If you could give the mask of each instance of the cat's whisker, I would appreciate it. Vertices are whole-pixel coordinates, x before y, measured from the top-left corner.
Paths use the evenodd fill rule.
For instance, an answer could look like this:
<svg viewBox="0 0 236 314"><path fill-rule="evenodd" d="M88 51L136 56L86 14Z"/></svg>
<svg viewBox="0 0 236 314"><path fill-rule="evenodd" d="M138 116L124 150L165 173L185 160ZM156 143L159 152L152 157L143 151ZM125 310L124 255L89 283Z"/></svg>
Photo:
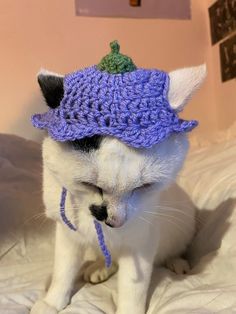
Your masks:
<svg viewBox="0 0 236 314"><path fill-rule="evenodd" d="M192 214L187 214L187 213L182 211L175 208L169 209L170 208L165 208L164 213L169 212L169 213L172 212L177 212L177 213L182 215L191 220L193 219L198 222L200 223L204 223L203 219L200 219L199 217L191 215ZM152 215L156 215L161 211L156 212L148 211L144 211L147 213L154 214Z"/></svg>
<svg viewBox="0 0 236 314"><path fill-rule="evenodd" d="M166 211L171 212L177 212L182 215L186 216L187 218L192 219L193 217L193 216L182 211L172 207L157 206L155 207L159 210L157 211L148 211L143 209L139 209L140 212L145 212L150 214L157 215L160 213L163 213L163 211L160 212L161 209L164 209L164 213L165 215ZM129 206L133 209L135 209L135 207L133 206Z"/></svg>
<svg viewBox="0 0 236 314"><path fill-rule="evenodd" d="M196 213L194 213L196 214L192 216L191 214L188 215L187 213L176 209L166 209L165 212L167 211L168 212L176 212L190 219L190 220L194 219L196 223L201 224L201 225L205 223L205 220L202 218Z"/></svg>
<svg viewBox="0 0 236 314"><path fill-rule="evenodd" d="M173 209L165 209L165 211L170 212L177 212L177 213L182 215L186 217L189 217L191 219L193 218L195 221L201 224L204 223L204 220L201 218L196 214L193 216L192 215L187 213L175 208L171 208Z"/></svg>
<svg viewBox="0 0 236 314"><path fill-rule="evenodd" d="M165 212L167 211L172 212L176 212L180 214L190 218L192 219L193 216L192 215L185 212L177 208L168 206L161 206L157 205L159 206L155 206L152 208L157 208L159 213L159 209L161 210L162 208ZM200 223L204 223L203 219L202 219L199 217L195 215L194 219ZM153 214L157 212L152 212Z"/></svg>
<svg viewBox="0 0 236 314"><path fill-rule="evenodd" d="M152 225L152 223L143 217L142 216L138 216L138 218L142 220L151 225Z"/></svg>
<svg viewBox="0 0 236 314"><path fill-rule="evenodd" d="M192 229L185 221L178 217L170 215L163 214L161 213L156 213L158 214L153 217L155 218L164 217L172 219L179 222L184 225L187 227L185 228L188 228L192 230Z"/></svg>
<svg viewBox="0 0 236 314"><path fill-rule="evenodd" d="M31 222L33 220L37 220L43 217L45 217L45 213L43 212L39 212L41 213L37 213L23 221L22 225L24 226L25 225L29 224L29 222Z"/></svg>
<svg viewBox="0 0 236 314"><path fill-rule="evenodd" d="M154 208L159 209L157 208L163 209L161 208L170 209L178 209L178 208L166 205L158 204L156 204L152 206ZM192 207L187 207L190 208Z"/></svg>
<svg viewBox="0 0 236 314"><path fill-rule="evenodd" d="M46 222L47 221L47 217L44 217L43 221L40 223L39 227L39 231L41 231L43 226Z"/></svg>
<svg viewBox="0 0 236 314"><path fill-rule="evenodd" d="M167 217L163 216L158 218L163 219L171 224L173 224L176 228L187 236L188 236L188 232L187 234L186 230L183 230L178 223L176 223L173 219L169 220Z"/></svg>
<svg viewBox="0 0 236 314"><path fill-rule="evenodd" d="M179 200L171 199L170 201L166 200L160 200L159 205L170 205L181 204L182 207L182 204L186 204L190 205L187 207L192 207L194 206L191 202L190 200Z"/></svg>

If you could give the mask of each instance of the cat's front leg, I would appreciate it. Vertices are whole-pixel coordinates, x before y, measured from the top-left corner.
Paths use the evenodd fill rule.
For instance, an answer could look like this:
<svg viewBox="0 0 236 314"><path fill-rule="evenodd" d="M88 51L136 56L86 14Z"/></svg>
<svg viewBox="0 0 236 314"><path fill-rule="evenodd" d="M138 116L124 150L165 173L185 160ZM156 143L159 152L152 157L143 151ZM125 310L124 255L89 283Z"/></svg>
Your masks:
<svg viewBox="0 0 236 314"><path fill-rule="evenodd" d="M51 284L47 293L45 297L41 300L37 301L31 310L30 314L54 314L61 310L69 303L74 282L77 274L82 264L82 256L83 256L81 248L77 241L76 241L68 234L67 227L57 223L56 230L55 257L53 275Z"/></svg>
<svg viewBox="0 0 236 314"><path fill-rule="evenodd" d="M128 313L143 314L145 313L147 294L149 286L153 265L153 261L154 257L150 255L142 255L138 252L132 254L131 251L129 254L127 253L121 256L119 260L118 283L118 297L117 310L116 314L126 314Z"/></svg>

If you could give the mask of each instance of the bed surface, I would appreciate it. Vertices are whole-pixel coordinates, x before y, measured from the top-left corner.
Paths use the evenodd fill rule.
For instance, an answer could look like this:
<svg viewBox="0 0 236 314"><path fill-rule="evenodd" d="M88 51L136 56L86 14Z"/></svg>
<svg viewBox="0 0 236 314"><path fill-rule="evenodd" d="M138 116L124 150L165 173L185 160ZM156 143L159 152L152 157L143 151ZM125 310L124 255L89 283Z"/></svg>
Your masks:
<svg viewBox="0 0 236 314"><path fill-rule="evenodd" d="M155 268L150 288L148 314L187 313L236 313L236 180L236 140L231 139L230 141L219 143L211 147L192 152L188 156L185 166L178 179L179 184L199 209L198 222L198 231L188 251L188 256L193 267L189 275L177 275L164 268ZM41 196L41 150L39 144L11 135L0 135L0 283L0 314L27 314L35 301L44 294L52 268L54 233L54 223L43 218L43 206ZM78 283L70 305L60 313L66 314L73 313L87 314L100 313L115 314L116 290L116 275L105 282L97 285Z"/></svg>

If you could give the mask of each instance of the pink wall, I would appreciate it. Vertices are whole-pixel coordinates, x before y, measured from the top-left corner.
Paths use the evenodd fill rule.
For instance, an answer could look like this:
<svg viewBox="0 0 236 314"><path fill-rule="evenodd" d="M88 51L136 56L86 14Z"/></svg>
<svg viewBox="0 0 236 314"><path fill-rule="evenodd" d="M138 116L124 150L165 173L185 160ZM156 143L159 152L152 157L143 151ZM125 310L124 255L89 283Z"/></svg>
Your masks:
<svg viewBox="0 0 236 314"><path fill-rule="evenodd" d="M181 67L201 64L206 61L208 65L209 75L207 81L191 102L184 113L184 117L199 119L201 124L197 132L215 131L218 126L217 102L212 101L214 93L213 89L215 70L209 52L209 35L207 31L208 25L206 6L205 1L192 0L192 20L160 20L105 18L84 18L75 16L74 0L43 0L39 1L23 0L6 0L0 2L0 34L1 50L0 67L1 71L0 84L1 88L0 99L0 132L13 133L29 138L40 138L41 132L32 128L29 122L30 115L34 112L45 110L36 80L36 74L41 66L57 72L66 73L81 67L97 63L108 51L108 43L117 38L120 42L122 51L132 57L138 66L147 67L157 67L168 71Z"/></svg>

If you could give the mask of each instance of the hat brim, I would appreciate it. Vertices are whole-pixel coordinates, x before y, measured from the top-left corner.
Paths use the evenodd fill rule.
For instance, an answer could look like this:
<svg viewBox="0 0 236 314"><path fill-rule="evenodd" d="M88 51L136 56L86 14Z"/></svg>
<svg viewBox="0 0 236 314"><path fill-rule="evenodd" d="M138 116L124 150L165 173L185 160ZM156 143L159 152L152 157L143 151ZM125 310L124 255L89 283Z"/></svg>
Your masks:
<svg viewBox="0 0 236 314"><path fill-rule="evenodd" d="M56 141L64 142L65 141L71 141L95 135L111 136L117 138L129 146L137 148L148 148L156 144L161 142L173 134L189 132L199 124L196 120L187 120L179 119L173 124L162 126L154 124L146 128L143 128L138 125L129 126L109 127L101 126L92 124L92 125L87 124L85 125L77 123L71 123L55 115L54 109L42 114L36 114L32 116L32 124L38 128L47 130L50 137Z"/></svg>

